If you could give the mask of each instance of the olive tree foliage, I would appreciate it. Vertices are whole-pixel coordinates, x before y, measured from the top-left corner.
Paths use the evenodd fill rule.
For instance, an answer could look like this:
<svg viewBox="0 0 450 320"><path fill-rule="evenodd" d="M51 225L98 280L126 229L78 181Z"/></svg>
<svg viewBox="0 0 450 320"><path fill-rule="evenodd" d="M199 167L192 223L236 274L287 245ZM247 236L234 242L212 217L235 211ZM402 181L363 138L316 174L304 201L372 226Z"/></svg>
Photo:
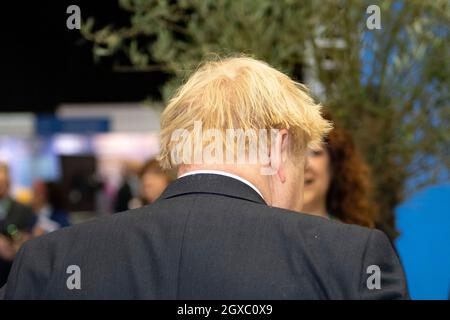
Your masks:
<svg viewBox="0 0 450 320"><path fill-rule="evenodd" d="M122 26L96 26L94 17L88 18L82 26L82 35L93 43L94 56L98 58L125 56L128 62L114 67L147 71L160 70L172 76L161 88L162 96L166 100L191 71L196 69L201 61L208 57L233 55L243 53L263 60L301 81L311 84L316 97L353 136L358 146L371 168L375 189L375 196L379 204L382 224L393 227L393 211L397 205L413 192L425 186L448 179L450 139L449 77L450 5L447 0L420 1L330 0L319 1L305 0L181 0L177 1L159 0L119 0L120 7L129 12L129 24ZM371 14L365 11L371 4L380 7L380 29L369 29L365 23Z"/></svg>

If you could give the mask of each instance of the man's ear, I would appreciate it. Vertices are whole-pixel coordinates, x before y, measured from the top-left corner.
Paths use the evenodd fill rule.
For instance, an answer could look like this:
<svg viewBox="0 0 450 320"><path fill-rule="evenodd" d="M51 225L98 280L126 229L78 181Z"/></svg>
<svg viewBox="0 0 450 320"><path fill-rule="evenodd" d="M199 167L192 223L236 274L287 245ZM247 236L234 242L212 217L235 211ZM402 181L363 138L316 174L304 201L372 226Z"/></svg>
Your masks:
<svg viewBox="0 0 450 320"><path fill-rule="evenodd" d="M286 170L285 166L288 159L289 145L288 137L288 132L285 128L278 131L271 149L270 159L271 163L271 167L274 169L282 183L286 182Z"/></svg>

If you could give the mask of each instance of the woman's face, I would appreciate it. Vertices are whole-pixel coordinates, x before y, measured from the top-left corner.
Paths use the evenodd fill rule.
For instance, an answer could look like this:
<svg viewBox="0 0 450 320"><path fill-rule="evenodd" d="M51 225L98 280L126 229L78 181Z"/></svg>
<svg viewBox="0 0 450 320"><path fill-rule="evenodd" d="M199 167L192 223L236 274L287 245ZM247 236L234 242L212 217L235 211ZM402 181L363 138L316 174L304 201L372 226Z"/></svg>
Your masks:
<svg viewBox="0 0 450 320"><path fill-rule="evenodd" d="M314 212L309 212L309 210L314 210L319 207L326 208L326 197L329 187L331 179L331 170L329 154L325 147L322 147L318 150L309 152L307 156L307 164L305 172L304 187L304 200L303 211L309 213L316 213Z"/></svg>

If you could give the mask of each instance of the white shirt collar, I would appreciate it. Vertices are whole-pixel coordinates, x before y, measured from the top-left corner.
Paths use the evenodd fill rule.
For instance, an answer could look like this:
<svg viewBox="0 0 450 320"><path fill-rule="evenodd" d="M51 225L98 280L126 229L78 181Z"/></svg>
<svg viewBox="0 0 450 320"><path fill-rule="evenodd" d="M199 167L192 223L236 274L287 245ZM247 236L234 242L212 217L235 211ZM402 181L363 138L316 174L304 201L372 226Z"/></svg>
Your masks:
<svg viewBox="0 0 450 320"><path fill-rule="evenodd" d="M257 192L261 197L263 200L264 198L261 192L250 182L247 180L241 177L224 171L216 170L194 170L189 172L188 172L178 177L179 178L180 178L191 175L200 174L213 174L225 176L238 180L247 185Z"/></svg>

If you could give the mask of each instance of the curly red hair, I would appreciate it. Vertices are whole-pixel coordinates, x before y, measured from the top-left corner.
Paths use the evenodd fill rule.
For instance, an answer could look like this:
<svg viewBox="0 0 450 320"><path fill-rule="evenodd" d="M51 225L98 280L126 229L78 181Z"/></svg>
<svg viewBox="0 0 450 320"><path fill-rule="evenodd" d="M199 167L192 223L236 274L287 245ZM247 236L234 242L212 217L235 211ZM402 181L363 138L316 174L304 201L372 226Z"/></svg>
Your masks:
<svg viewBox="0 0 450 320"><path fill-rule="evenodd" d="M378 217L378 208L372 197L372 190L370 180L370 170L358 151L351 136L334 122L334 128L325 140L325 147L329 154L332 176L326 199L326 203L327 211L333 216L346 223L355 224L367 227L374 228ZM332 120L329 115L324 115L328 120Z"/></svg>

